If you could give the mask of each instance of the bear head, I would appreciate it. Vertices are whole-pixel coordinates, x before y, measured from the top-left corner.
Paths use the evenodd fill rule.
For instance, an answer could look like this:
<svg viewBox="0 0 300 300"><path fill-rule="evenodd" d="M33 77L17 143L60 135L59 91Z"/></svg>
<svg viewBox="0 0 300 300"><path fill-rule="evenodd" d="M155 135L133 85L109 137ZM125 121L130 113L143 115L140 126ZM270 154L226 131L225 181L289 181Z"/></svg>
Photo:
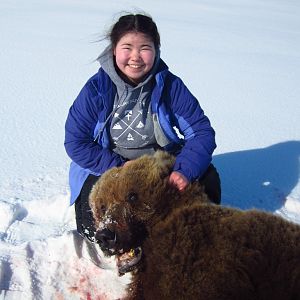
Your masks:
<svg viewBox="0 0 300 300"><path fill-rule="evenodd" d="M167 216L170 212L178 203L183 194L168 182L169 176L172 171L175 160L175 158L166 152L158 151L153 155L145 155L121 167L116 167L106 171L96 183L91 192L89 201L93 214L96 230L96 240L105 254L110 255L120 255L131 252L131 257L135 257L134 253L135 249L139 249L148 235L151 227ZM189 200L193 197L187 197ZM187 190L191 190L190 186Z"/></svg>
<svg viewBox="0 0 300 300"><path fill-rule="evenodd" d="M125 246L125 240L134 245L133 235L139 236L137 229L143 233L144 224L150 222L155 215L156 210L160 207L162 201L165 201L166 191L171 188L168 183L168 179L174 163L174 157L162 151L158 151L153 156L145 155L136 160L130 161L128 165L113 168L104 173L94 186L90 195L90 204L93 214L96 230L100 231L106 229L114 234L118 245L123 244L118 247Z"/></svg>

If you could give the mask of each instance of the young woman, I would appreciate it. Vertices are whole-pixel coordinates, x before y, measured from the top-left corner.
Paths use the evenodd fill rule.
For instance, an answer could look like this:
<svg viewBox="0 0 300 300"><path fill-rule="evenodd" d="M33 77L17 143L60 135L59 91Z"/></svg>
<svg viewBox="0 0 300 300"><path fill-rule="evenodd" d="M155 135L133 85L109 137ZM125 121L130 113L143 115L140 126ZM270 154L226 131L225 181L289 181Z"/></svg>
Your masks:
<svg viewBox="0 0 300 300"><path fill-rule="evenodd" d="M88 201L88 196L95 181L107 170L115 166L120 166L145 154L150 154L159 149L170 152L176 156L176 160L173 170L168 181L180 191L184 190L191 181L199 180L204 185L209 198L216 203L220 203L221 195L220 180L217 172L211 164L212 154L215 148L215 133L197 100L183 83L181 79L170 72L167 66L160 57L160 37L156 25L150 16L139 14L129 14L121 17L113 26L108 36L110 44L98 58L101 66L97 74L89 79L70 108L65 127L65 149L72 160L70 172L71 204L75 203L76 220L78 232L93 241L95 230L92 216ZM181 139L176 132L180 132Z"/></svg>

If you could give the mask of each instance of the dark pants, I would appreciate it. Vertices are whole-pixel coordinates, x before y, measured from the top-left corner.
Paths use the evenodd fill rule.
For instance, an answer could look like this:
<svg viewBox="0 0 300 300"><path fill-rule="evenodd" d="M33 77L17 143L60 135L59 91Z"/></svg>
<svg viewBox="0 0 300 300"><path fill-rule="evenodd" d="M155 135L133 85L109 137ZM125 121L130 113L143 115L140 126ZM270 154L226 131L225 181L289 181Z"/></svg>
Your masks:
<svg viewBox="0 0 300 300"><path fill-rule="evenodd" d="M89 205L89 195L93 186L99 178L97 176L90 174L86 180L83 186L80 194L75 203L75 211L76 217L77 231L83 236L88 238L89 240L94 241L94 237L96 230L94 226L93 216L92 213L91 209Z"/></svg>
<svg viewBox="0 0 300 300"><path fill-rule="evenodd" d="M207 170L204 174L199 180L198 178L199 183L204 186L204 188L205 192L210 200L211 201L216 204L220 204L221 202L221 183L219 175L216 169L213 164L210 164Z"/></svg>
<svg viewBox="0 0 300 300"><path fill-rule="evenodd" d="M76 222L77 226L77 231L82 235L88 238L89 240L94 241L94 238L96 230L94 226L93 217L91 209L89 205L89 195L91 190L93 186L99 178L99 177L93 175L89 175L85 182L83 186L80 194L78 198L75 203ZM198 179L199 183L203 185L206 193L211 201L216 204L220 204L221 200L221 186L220 179L215 167L211 164L206 171L202 177Z"/></svg>

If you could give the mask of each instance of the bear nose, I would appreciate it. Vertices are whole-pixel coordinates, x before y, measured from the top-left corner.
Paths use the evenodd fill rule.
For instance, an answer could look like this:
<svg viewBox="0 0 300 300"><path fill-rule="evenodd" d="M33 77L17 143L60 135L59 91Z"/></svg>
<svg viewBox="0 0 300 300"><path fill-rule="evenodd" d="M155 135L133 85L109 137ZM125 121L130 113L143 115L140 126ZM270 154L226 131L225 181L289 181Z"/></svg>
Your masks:
<svg viewBox="0 0 300 300"><path fill-rule="evenodd" d="M106 228L97 231L95 237L95 238L101 249L105 249L108 250L114 248L114 247L116 244L116 237L115 233L110 230Z"/></svg>

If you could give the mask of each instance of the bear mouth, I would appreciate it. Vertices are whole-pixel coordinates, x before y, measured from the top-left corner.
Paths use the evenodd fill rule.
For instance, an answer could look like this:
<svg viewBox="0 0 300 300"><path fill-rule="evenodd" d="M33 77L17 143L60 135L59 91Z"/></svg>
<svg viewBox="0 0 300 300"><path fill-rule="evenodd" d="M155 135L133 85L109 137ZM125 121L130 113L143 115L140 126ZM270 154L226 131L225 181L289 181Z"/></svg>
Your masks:
<svg viewBox="0 0 300 300"><path fill-rule="evenodd" d="M130 272L134 270L137 266L141 259L142 255L142 251L141 247L136 247L138 248L131 249L130 251L116 255L117 263L118 270L120 275L122 275L128 272Z"/></svg>

